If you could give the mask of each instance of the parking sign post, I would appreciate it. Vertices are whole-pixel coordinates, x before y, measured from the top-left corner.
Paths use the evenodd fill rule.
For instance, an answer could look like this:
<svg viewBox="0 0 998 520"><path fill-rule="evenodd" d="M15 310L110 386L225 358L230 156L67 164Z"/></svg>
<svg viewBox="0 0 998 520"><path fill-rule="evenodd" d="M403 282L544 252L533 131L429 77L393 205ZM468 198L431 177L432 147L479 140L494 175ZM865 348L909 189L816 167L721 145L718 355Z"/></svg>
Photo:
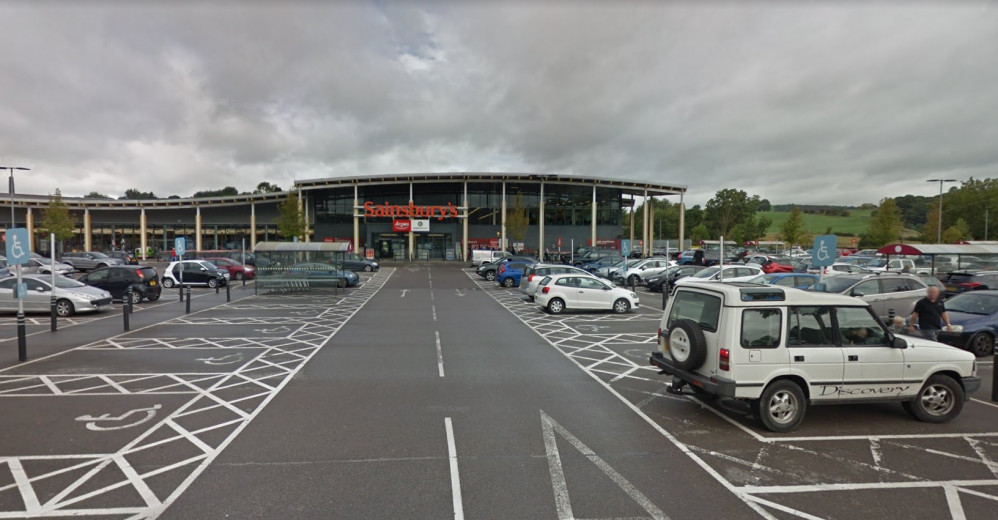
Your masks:
<svg viewBox="0 0 998 520"><path fill-rule="evenodd" d="M178 264L179 276L179 282L178 289L180 301L183 302L184 298L183 287L184 289L183 272L184 270L182 261L186 251L186 241L185 237L175 237L174 250L180 263Z"/></svg>
<svg viewBox="0 0 998 520"><path fill-rule="evenodd" d="M57 300L53 289L50 299L50 327L52 332L57 332ZM55 287L56 279L55 267L56 262L55 236L53 232L50 236L50 248L52 265L51 274L51 283L53 288Z"/></svg>
<svg viewBox="0 0 998 520"><path fill-rule="evenodd" d="M820 235L815 237L812 250L811 264L819 268L819 283L824 283L824 268L832 265L835 261L837 245L837 235Z"/></svg>
<svg viewBox="0 0 998 520"><path fill-rule="evenodd" d="M8 263L15 266L17 279L15 295L18 300L17 325L19 361L27 361L26 346L26 335L24 307L23 301L26 295L21 266L30 259L30 246L27 229L23 228L6 230L6 254Z"/></svg>

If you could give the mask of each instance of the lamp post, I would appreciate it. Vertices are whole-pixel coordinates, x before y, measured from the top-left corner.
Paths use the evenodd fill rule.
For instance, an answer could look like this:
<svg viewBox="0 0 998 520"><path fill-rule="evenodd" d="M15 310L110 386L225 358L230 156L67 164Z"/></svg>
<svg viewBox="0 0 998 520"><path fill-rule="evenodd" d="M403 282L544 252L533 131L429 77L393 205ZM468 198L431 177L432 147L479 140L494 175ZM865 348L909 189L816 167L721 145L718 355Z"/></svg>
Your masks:
<svg viewBox="0 0 998 520"><path fill-rule="evenodd" d="M959 182L955 179L938 179L930 179L925 182L939 182L939 206L937 228L937 243L942 243L941 235L942 233L942 220L943 204L942 206L943 198L943 184L949 182Z"/></svg>
<svg viewBox="0 0 998 520"><path fill-rule="evenodd" d="M27 361L25 318L23 300L24 294L17 294L18 298L17 327L19 361ZM9 189L11 205L11 223L9 229L13 229L15 224L15 204L14 197L15 195L14 176L14 170L25 171L31 170L25 167L5 166L0 166L0 170L6 169L10 171L9 182ZM22 275L21 264L16 264L17 288L15 293L19 293L22 283Z"/></svg>

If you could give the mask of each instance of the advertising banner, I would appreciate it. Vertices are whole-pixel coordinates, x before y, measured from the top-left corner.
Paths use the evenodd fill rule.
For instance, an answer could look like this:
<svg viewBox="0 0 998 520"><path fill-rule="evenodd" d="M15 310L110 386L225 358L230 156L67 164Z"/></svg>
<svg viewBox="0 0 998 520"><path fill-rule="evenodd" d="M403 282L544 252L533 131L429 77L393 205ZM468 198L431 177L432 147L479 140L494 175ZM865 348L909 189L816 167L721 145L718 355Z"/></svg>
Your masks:
<svg viewBox="0 0 998 520"><path fill-rule="evenodd" d="M430 232L430 219L415 219L411 221L411 225L412 231L417 232Z"/></svg>
<svg viewBox="0 0 998 520"><path fill-rule="evenodd" d="M411 230L412 226L410 220L402 220L398 219L393 221L393 232L403 232L407 233Z"/></svg>

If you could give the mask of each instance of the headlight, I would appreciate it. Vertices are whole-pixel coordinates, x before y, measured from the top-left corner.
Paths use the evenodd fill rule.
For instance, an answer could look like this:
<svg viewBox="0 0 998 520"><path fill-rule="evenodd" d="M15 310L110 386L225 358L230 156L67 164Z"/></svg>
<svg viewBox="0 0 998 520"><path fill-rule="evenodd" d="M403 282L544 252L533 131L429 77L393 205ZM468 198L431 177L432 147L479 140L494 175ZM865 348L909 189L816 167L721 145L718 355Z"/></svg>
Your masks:
<svg viewBox="0 0 998 520"><path fill-rule="evenodd" d="M963 325L951 325L952 331L952 332L957 333L961 333L965 330L964 329Z"/></svg>
<svg viewBox="0 0 998 520"><path fill-rule="evenodd" d="M637 295L634 293L630 293L631 298L637 299Z"/></svg>

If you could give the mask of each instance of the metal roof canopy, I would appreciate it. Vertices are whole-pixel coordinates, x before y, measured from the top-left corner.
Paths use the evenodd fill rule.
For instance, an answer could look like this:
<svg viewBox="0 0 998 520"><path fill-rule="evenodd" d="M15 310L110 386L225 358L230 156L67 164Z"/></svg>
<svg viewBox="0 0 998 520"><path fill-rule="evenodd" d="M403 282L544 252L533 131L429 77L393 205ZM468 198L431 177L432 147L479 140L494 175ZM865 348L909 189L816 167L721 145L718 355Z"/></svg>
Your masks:
<svg viewBox="0 0 998 520"><path fill-rule="evenodd" d="M351 246L351 242L270 242L264 241L256 244L253 252L348 252Z"/></svg>
<svg viewBox="0 0 998 520"><path fill-rule="evenodd" d="M998 244L890 244L879 249L877 253L888 255L963 255L998 254Z"/></svg>

